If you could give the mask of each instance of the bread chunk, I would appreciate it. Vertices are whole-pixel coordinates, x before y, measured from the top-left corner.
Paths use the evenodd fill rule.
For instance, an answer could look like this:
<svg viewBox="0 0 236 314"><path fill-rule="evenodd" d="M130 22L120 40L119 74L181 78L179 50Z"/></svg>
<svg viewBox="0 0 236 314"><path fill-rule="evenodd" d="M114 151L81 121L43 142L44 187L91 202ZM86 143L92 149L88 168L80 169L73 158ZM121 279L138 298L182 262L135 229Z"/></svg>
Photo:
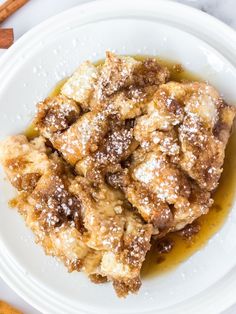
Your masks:
<svg viewBox="0 0 236 314"><path fill-rule="evenodd" d="M67 81L61 89L61 93L67 97L72 99L79 103L84 110L88 110L90 106L89 105L90 100L93 94L95 87L99 74L97 67L89 61L84 61L78 68Z"/></svg>
<svg viewBox="0 0 236 314"><path fill-rule="evenodd" d="M43 173L50 168L50 163L46 153L45 140L41 137L36 138L36 139L29 143L27 139L24 135L17 135L9 137L1 143L0 148L0 161L4 169L6 174L12 185L21 191L28 191L32 190Z"/></svg>
<svg viewBox="0 0 236 314"><path fill-rule="evenodd" d="M140 285L140 270L146 254L150 247L150 240L152 233L152 225L144 223L137 214L129 209L122 193L111 188L104 184L99 185L95 190L87 182L85 178L77 177L74 184L71 188L74 194L79 196L81 201L81 205L84 211L85 218L84 222L86 230L88 230L87 241L87 245L95 250L103 251L100 268L100 275L113 281L114 287L119 295L125 296L127 293L136 291ZM117 281L122 285L126 286L127 282L130 282L130 288L121 293L117 285ZM139 282L139 285L131 285L131 282Z"/></svg>
<svg viewBox="0 0 236 314"><path fill-rule="evenodd" d="M84 176L89 180L95 182L99 182L104 181L105 176L107 172L113 172L119 170L121 166L120 163L128 158L137 147L139 145L135 139L134 140L132 123L126 122L128 123L117 123L115 120L112 124L110 120L110 130L107 135L99 145L97 150L92 154L77 163L75 168L78 174L82 174Z"/></svg>
<svg viewBox="0 0 236 314"><path fill-rule="evenodd" d="M83 115L68 129L64 132L60 134L56 134L50 139L54 147L61 152L66 161L72 165L75 165L76 162L89 155L92 151L97 149L98 145L108 131L108 120L105 113L101 112L88 112Z"/></svg>
<svg viewBox="0 0 236 314"><path fill-rule="evenodd" d="M122 180L121 186L124 191L127 198L138 210L145 220L153 224L156 234L182 229L186 225L190 223L203 214L207 213L212 202L209 192L200 189L173 163L170 160L166 155L159 151L158 146L156 149L147 153L141 149L134 156L129 170L121 174Z"/></svg>
<svg viewBox="0 0 236 314"><path fill-rule="evenodd" d="M79 107L76 102L62 95L59 95L54 97L49 97L44 100L37 105L37 115L34 120L34 124L39 130L42 135L47 138L50 138L54 133L63 131L70 127L79 117L81 111Z"/></svg>
<svg viewBox="0 0 236 314"><path fill-rule="evenodd" d="M110 96L123 88L127 87L133 83L133 76L135 69L142 63L138 61L131 57L122 56L118 56L110 52L107 52L105 61L101 68L101 72L97 84L95 94L95 99L102 102L105 98Z"/></svg>
<svg viewBox="0 0 236 314"><path fill-rule="evenodd" d="M142 146L149 146L154 141L164 143L171 140L164 139L160 139L165 137L163 132L175 132L175 139L169 149L176 151L176 159L181 167L192 179L196 180L200 187L209 191L213 191L217 186L222 170L225 149L235 115L235 108L224 103L222 99L214 88L205 83L184 83L170 82L160 86L153 99L146 107L146 114L138 118L134 130L135 138L140 142Z"/></svg>

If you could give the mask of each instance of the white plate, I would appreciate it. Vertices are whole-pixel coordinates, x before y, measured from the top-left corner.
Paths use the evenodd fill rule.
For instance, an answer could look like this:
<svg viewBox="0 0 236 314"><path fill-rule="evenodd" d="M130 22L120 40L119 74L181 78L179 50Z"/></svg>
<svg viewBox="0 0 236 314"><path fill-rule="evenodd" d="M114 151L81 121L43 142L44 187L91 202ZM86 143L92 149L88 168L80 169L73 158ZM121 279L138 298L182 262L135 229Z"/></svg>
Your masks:
<svg viewBox="0 0 236 314"><path fill-rule="evenodd" d="M236 36L232 30L217 20L205 14L185 6L167 1L148 0L140 1L104 1L94 2L74 8L46 21L23 36L4 56L0 64L0 111L0 138L22 131L32 118L36 102L45 97L58 80L72 72L80 62L86 59L98 60L104 57L104 51L110 49L122 54L150 54L172 59L182 63L188 69L200 75L217 87L228 101L232 103L236 100L236 71L234 67L236 60ZM40 247L34 244L32 233L24 226L23 219L13 210L8 208L7 202L14 192L1 171L0 176L0 274L21 296L38 309L45 313L65 314L82 313L110 314L115 313L158 313L162 314L203 313L219 313L236 301L236 240L236 208L232 210L223 228L209 242L203 249L170 273L148 280L143 280L143 285L138 295L133 295L121 300L116 297L110 284L102 285L94 285L81 273L68 274L64 267L51 257L46 257Z"/></svg>

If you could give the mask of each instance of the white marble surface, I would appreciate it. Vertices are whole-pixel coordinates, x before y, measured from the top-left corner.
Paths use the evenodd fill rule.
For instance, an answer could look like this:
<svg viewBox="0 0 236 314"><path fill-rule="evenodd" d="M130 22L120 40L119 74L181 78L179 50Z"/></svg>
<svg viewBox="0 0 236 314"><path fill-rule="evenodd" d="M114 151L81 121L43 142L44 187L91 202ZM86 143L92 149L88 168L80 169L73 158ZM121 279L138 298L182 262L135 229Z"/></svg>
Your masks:
<svg viewBox="0 0 236 314"><path fill-rule="evenodd" d="M7 20L7 22L3 23L2 27L13 27L15 31L15 38L16 40L35 25L47 18L68 8L72 7L88 0L31 0L29 3ZM215 16L223 21L232 27L236 29L236 0L175 0L195 7ZM16 306L26 314L39 314L39 312L26 303L18 296L0 279L0 299L5 300ZM236 305L235 305L223 313L221 314L236 314ZM5 51L0 49L0 58L4 53ZM0 0L0 4L5 1ZM119 0L112 0L117 1Z"/></svg>

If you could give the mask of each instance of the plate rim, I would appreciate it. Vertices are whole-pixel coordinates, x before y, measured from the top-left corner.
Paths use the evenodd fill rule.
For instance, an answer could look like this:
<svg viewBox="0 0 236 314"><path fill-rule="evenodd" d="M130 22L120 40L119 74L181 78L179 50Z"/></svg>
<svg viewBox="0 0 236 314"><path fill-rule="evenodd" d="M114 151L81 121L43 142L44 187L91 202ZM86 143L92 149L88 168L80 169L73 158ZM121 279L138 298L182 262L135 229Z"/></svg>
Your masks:
<svg viewBox="0 0 236 314"><path fill-rule="evenodd" d="M111 6L111 1L107 0L101 0L99 1L93 1L81 4L77 6L56 15L46 20L34 27L20 38L3 56L0 61L0 67L3 69L0 75L10 67L12 66L12 62L17 59L19 54L18 51L25 43L30 42L32 37L39 32L45 32L44 29L58 21L63 17L69 16L76 10L80 11L79 13L83 15L88 10L92 10L97 11L110 8L111 11L118 7L118 3L113 2ZM177 11L181 10L185 15L197 17L200 19L208 22L208 27L214 25L216 30L221 29L221 35L231 44L226 48L229 49L222 54L222 49L215 49L219 52L228 60L228 50L233 50L229 53L236 56L236 45L232 44L236 41L236 35L235 31L215 18L205 13L198 10L182 4L170 1L160 0L136 0L135 2L136 10L141 8L144 4L149 7L155 6L155 8L161 8L165 10L171 10L172 14L176 15L175 10ZM7 264L7 260L3 258L6 252L2 245L0 248L0 265L2 266L0 269L0 275L9 285L14 290L25 300L36 308L45 313L67 313L64 311L60 311L54 312L49 302L43 305L38 303L38 296L34 295L33 299L31 294L23 289L30 290L22 286L17 278L17 272L14 273L14 267L12 262ZM228 282L228 285L235 286L236 280L236 267L229 273L232 273L230 278L227 278ZM236 301L236 297L230 299L228 295L227 303L226 301L223 306L222 304L223 310L232 305ZM129 7L135 1L131 0L128 5L126 0L121 0L119 3L119 7ZM205 313L201 307L201 305L197 306L197 311L201 311ZM200 37L200 39L209 43L203 33L203 38ZM85 313L91 313L93 312L88 312L84 309L80 309ZM199 33L192 34L199 38ZM214 48L215 43L209 44ZM190 34L195 30L190 29ZM209 308L207 308L208 313L211 313ZM229 280L234 278L233 282ZM142 313L153 313L151 312L144 312ZM162 311L163 314L168 312ZM183 306L181 310L185 310ZM184 22L187 23L187 18ZM50 32L54 31L51 28ZM181 27L184 27L182 23ZM29 287L31 278L29 281ZM197 297L194 296L192 299Z"/></svg>

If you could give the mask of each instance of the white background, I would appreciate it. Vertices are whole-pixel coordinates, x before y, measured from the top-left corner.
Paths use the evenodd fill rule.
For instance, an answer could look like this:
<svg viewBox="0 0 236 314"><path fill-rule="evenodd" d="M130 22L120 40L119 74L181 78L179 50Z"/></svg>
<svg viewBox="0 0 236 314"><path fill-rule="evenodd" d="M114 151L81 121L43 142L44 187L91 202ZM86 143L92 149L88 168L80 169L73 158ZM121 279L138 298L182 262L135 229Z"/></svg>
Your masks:
<svg viewBox="0 0 236 314"><path fill-rule="evenodd" d="M1 25L1 27L14 27L15 41L35 25L36 25L47 18L62 11L89 0L32 0ZM203 10L221 19L236 29L236 18L235 14L236 10L236 0L176 0L176 1L185 3ZM15 306L26 314L38 314L40 313L27 304L19 297L0 279L0 300L4 300ZM224 314L236 314L236 305L230 309L224 312ZM0 49L0 58L6 50ZM5 1L0 0L0 4Z"/></svg>

